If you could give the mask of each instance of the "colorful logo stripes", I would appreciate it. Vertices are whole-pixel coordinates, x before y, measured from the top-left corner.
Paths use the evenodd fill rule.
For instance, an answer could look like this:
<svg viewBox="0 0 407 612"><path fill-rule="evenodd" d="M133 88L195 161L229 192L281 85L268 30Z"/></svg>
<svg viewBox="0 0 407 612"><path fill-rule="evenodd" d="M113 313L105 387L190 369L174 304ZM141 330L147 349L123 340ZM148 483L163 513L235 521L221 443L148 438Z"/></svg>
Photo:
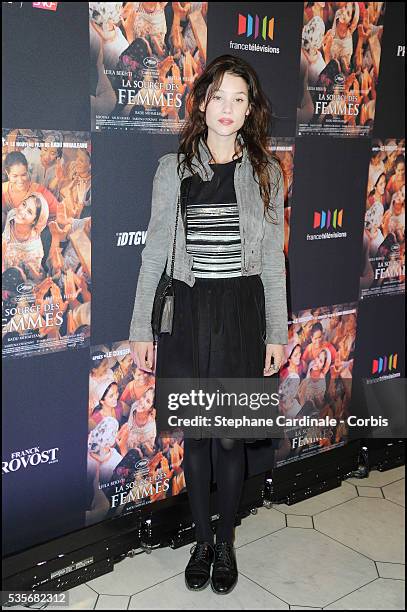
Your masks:
<svg viewBox="0 0 407 612"><path fill-rule="evenodd" d="M397 366L397 362L398 354L392 354L388 356L380 357L377 359L373 359L372 366L372 374L384 373L385 371L395 370Z"/></svg>
<svg viewBox="0 0 407 612"><path fill-rule="evenodd" d="M343 209L336 209L332 212L331 210L323 211L314 211L313 228L327 229L331 227L335 229L338 227L342 227L343 217Z"/></svg>
<svg viewBox="0 0 407 612"><path fill-rule="evenodd" d="M265 41L267 37L272 40L274 35L274 18L269 19L266 15L264 18L260 19L258 15L253 16L249 14L246 16L239 13L238 16L238 35L246 35L247 38L253 36L255 40L260 35Z"/></svg>

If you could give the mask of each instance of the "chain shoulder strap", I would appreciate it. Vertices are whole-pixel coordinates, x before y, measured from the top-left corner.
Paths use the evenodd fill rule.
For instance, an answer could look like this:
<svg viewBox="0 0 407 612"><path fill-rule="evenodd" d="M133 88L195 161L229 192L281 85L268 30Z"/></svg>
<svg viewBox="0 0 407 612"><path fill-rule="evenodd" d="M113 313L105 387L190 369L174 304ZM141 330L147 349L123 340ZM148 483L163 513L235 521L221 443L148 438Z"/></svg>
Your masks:
<svg viewBox="0 0 407 612"><path fill-rule="evenodd" d="M178 222L180 205L180 198L178 194L177 207L176 220L175 225L174 238L172 254L171 262L170 279L169 284L171 285L172 284L174 265L175 258L176 240Z"/></svg>
<svg viewBox="0 0 407 612"><path fill-rule="evenodd" d="M169 285L173 284L172 283L174 266L175 257L176 243L176 239L178 223L180 207L180 195L182 187L182 181L184 177L185 171L185 167L182 172L182 175L181 182L178 194L177 205L176 220L175 225L174 238L172 254L171 263L170 276Z"/></svg>

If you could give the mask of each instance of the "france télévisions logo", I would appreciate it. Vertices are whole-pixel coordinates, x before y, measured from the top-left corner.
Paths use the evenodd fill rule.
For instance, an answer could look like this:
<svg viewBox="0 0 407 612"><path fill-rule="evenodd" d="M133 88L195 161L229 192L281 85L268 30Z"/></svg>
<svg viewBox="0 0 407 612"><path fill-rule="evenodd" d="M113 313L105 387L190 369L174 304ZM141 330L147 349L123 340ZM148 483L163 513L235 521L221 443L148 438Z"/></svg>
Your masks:
<svg viewBox="0 0 407 612"><path fill-rule="evenodd" d="M313 228L326 229L332 228L335 229L338 227L342 227L343 219L343 209L336 209L333 211L329 210L325 211L314 211Z"/></svg>
<svg viewBox="0 0 407 612"><path fill-rule="evenodd" d="M371 374L382 374L396 370L397 366L398 354L392 354L390 355L376 358L372 360L372 365Z"/></svg>
<svg viewBox="0 0 407 612"><path fill-rule="evenodd" d="M256 40L260 35L263 40L269 39L273 41L274 33L275 18L270 18L266 16L261 19L257 14L254 17L250 14L245 15L238 13L238 35L244 35L248 38L251 37Z"/></svg>
<svg viewBox="0 0 407 612"><path fill-rule="evenodd" d="M327 239L336 238L344 238L348 235L346 231L339 231L339 228L342 228L344 219L344 209L336 209L330 210L313 211L313 227L314 233L305 235L307 240Z"/></svg>

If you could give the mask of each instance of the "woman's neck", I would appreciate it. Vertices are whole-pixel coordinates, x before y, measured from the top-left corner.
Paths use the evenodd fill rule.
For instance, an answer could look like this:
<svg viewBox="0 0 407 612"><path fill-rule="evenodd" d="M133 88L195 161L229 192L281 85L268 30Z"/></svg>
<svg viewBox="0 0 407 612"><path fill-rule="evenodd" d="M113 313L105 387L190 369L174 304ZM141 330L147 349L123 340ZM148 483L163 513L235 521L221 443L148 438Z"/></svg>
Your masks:
<svg viewBox="0 0 407 612"><path fill-rule="evenodd" d="M105 416L111 416L115 415L115 409L110 407L106 405L102 407L101 413Z"/></svg>
<svg viewBox="0 0 407 612"><path fill-rule="evenodd" d="M227 163L233 160L233 156L237 153L239 156L241 153L241 149L238 143L237 144L235 133L227 137L220 137L212 132L210 129L208 132L207 145L213 157L210 161L213 163Z"/></svg>
<svg viewBox="0 0 407 612"><path fill-rule="evenodd" d="M31 185L31 181L29 181L25 186L21 188L22 189L16 187L16 186L9 182L9 195L13 194L14 196L18 198L25 197L28 192L30 191Z"/></svg>
<svg viewBox="0 0 407 612"><path fill-rule="evenodd" d="M27 240L30 238L31 234L31 226L23 224L16 224L14 220L13 225L14 233L17 238L22 241Z"/></svg>

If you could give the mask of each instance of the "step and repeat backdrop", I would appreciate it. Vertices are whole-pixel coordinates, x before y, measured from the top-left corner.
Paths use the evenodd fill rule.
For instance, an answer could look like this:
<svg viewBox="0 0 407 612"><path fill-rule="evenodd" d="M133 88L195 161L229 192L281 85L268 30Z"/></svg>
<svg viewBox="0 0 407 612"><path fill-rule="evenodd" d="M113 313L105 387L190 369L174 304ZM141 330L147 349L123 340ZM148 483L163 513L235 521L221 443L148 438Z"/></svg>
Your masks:
<svg viewBox="0 0 407 612"><path fill-rule="evenodd" d="M379 390L390 380L404 377L405 185L404 92L405 43L403 2L252 2L248 3L198 2L2 2L3 22L2 221L3 505L5 555L185 492L182 437L161 437L154 418L154 376L135 367L129 350L128 332L151 205L152 181L160 155L177 150L178 134L186 118L188 93L210 60L227 52L248 60L258 72L274 113L269 147L279 158L285 174L285 249L290 320L286 362L280 372L281 412L287 416L310 415L342 417L362 410L365 395L361 380ZM345 445L352 434L344 424L331 428L288 428L273 456L275 468ZM262 449L249 449L259 474L255 457Z"/></svg>

